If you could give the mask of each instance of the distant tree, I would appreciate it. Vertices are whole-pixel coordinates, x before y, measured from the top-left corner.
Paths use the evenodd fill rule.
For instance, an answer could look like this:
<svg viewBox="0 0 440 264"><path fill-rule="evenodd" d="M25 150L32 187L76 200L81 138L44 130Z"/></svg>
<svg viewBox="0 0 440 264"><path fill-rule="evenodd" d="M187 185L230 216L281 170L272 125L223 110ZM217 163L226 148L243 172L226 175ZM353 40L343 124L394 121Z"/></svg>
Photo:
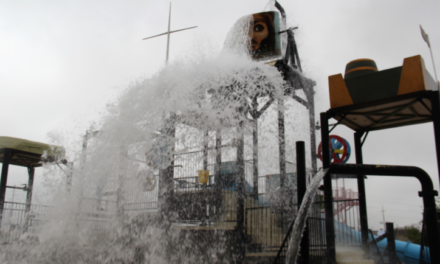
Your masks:
<svg viewBox="0 0 440 264"><path fill-rule="evenodd" d="M413 225L405 227L405 236L413 243L421 245L421 232L418 226L414 224Z"/></svg>
<svg viewBox="0 0 440 264"><path fill-rule="evenodd" d="M422 232L421 234L422 224L422 219L417 226L417 224L413 224L405 227L405 237L413 243L421 245ZM439 231L440 229L440 198L438 198L434 201L436 201L436 207L438 219ZM423 244L427 245L427 235L425 230L425 243Z"/></svg>

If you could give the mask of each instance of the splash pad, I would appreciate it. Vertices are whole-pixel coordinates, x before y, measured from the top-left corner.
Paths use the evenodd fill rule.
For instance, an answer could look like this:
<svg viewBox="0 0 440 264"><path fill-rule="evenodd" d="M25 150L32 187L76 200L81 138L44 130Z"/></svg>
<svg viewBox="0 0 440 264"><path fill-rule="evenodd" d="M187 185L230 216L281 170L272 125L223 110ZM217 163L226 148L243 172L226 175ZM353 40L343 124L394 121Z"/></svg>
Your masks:
<svg viewBox="0 0 440 264"><path fill-rule="evenodd" d="M266 259L275 257L285 236L285 230L296 214L295 176L291 158L286 154L285 115L291 99L310 108L310 130L314 133L313 90L314 82L303 76L292 29L285 26L284 10L276 3L280 13L273 11L246 16L238 21L228 38L225 50L218 58L190 63L175 63L169 65L152 78L132 84L112 107L97 131L86 133L84 147L75 167L69 192L59 192L49 210L35 226L35 232L26 232L20 237L12 240L1 253L1 258L12 263L196 263L207 262L218 263L245 262L247 257ZM249 29L260 32L263 24L273 41L256 40L248 35ZM198 170L204 173L205 180L199 181ZM265 187L269 181L273 187L270 191ZM316 148L312 137L312 156ZM243 53L249 43L252 49ZM311 165L316 171L316 162Z"/></svg>

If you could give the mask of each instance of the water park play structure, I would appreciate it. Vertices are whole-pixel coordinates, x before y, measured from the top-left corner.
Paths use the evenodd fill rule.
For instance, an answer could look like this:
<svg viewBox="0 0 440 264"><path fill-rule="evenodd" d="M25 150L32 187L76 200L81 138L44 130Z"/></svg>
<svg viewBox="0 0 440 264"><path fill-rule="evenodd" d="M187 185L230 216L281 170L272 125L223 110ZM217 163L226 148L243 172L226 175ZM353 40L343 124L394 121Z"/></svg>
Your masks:
<svg viewBox="0 0 440 264"><path fill-rule="evenodd" d="M433 121L437 152L440 148L440 110L438 86L429 75L420 56L406 58L402 67L379 71L372 60L362 59L348 63L344 77L340 74L329 77L330 109L321 114L321 143L317 149L315 144L314 81L303 75L294 36L294 28L287 28L284 8L275 0L273 10L243 17L235 24L226 46L234 52L245 52L253 61L228 63L223 78L221 70L197 83L189 83L193 90L179 94L179 89L165 89L169 83L155 80L163 93L164 100L154 110L151 118L130 118L132 114L140 112L140 104L126 102L116 122L103 125L102 131L88 131L84 137L82 151L77 168L65 159L63 148L46 144L5 137L0 137L0 158L3 162L0 190L1 240L12 248L6 257L14 257L14 245L37 246L39 250L54 250L61 260L106 263L149 263L200 262L225 263L345 263L346 255L356 255L358 263L372 263L378 247L384 249L385 240L369 235L364 181L366 174L373 177L381 175L418 178L422 186L421 196L424 203L424 224L429 248L440 248L440 240L434 197L437 193L433 188L431 178L421 169L407 166L363 165L362 145L370 131ZM64 165L67 203L72 206L72 216L53 207L41 208L31 204L34 168L42 166L42 162ZM305 140L310 141L309 156L303 141L296 141L296 162L288 159L286 133L289 100L307 108L309 125ZM23 189L29 194L25 204L5 202L5 194L9 164L28 167L29 183ZM330 133L337 125L344 125L354 130L356 164L347 164L352 150L346 140ZM59 227L67 223L65 228L57 229L62 235L58 243L70 242L62 247L37 239L46 224ZM332 187L332 178L357 178L358 192ZM180 90L184 89L187 79L203 77L198 67L194 76L187 70L178 84ZM400 242L395 242L395 250L388 245L388 260L392 262L396 253L404 261ZM438 250L431 250L422 257L428 263L440 263ZM268 146L276 146L275 154L264 156ZM405 252L413 252L416 247L406 243ZM323 161L323 169L318 171L317 156ZM327 122L331 117L338 121L331 128ZM306 157L310 158L311 169L306 169ZM338 252L342 247L351 248L350 252ZM276 170L265 169L276 163ZM60 252L72 257L64 260ZM269 121L271 130L262 126ZM376 262L383 260L381 251ZM134 91L146 90L142 85ZM135 94L134 98L148 98ZM265 135L275 135L275 140ZM392 244L389 235L387 243Z"/></svg>

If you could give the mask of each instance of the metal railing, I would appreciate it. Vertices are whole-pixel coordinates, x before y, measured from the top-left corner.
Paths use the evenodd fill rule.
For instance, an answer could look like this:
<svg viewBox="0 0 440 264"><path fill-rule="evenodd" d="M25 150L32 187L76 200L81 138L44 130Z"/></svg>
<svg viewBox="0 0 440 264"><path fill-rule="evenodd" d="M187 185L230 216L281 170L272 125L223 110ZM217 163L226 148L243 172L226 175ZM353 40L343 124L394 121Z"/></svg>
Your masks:
<svg viewBox="0 0 440 264"><path fill-rule="evenodd" d="M307 221L308 230L309 246L309 259L308 263L312 264L316 263L317 264L323 263L326 255L326 246L327 248L326 238L325 219L317 217L309 217Z"/></svg>
<svg viewBox="0 0 440 264"><path fill-rule="evenodd" d="M28 232L36 232L39 226L44 222L43 215L46 215L50 213L51 207L38 205L31 205L28 212L26 210L27 204L23 203L9 202L4 202L4 206L1 224L0 234L1 233L0 239L2 243L6 243L11 242L18 239L23 233Z"/></svg>
<svg viewBox="0 0 440 264"><path fill-rule="evenodd" d="M355 199L359 199L359 193L354 191L350 189L347 189L343 187L339 187L341 188L333 188L333 194L334 200L346 200Z"/></svg>
<svg viewBox="0 0 440 264"><path fill-rule="evenodd" d="M358 200L343 200L341 201L334 201L336 244L342 246L349 246L362 247L362 240L360 231L360 226ZM307 220L309 245L309 256L308 263L322 263L325 258L327 243L326 238L324 201L317 201L312 204L312 208L310 208L309 216ZM278 251L277 257L275 258L274 263L285 263L285 255L288 248L294 222L293 220L286 233L282 244Z"/></svg>
<svg viewBox="0 0 440 264"><path fill-rule="evenodd" d="M203 149L202 150L196 151L181 153L176 153L174 156L174 179L181 179L197 177L198 173L198 170L203 170L204 158L205 158ZM214 173L215 155L215 150L208 150L206 158L206 161L208 165L207 168L212 175Z"/></svg>
<svg viewBox="0 0 440 264"><path fill-rule="evenodd" d="M139 213L146 212L154 212L157 210L158 206L158 202L142 202L138 203L130 203L124 204L123 209L124 207L124 212L130 213L133 212Z"/></svg>
<svg viewBox="0 0 440 264"><path fill-rule="evenodd" d="M262 207L252 207L246 208L245 219L245 226L246 234L250 242L248 247L250 251L262 251L266 252L270 251L275 252L279 249L282 244L284 237L285 232L282 226L282 220L279 213L275 211L273 207L267 206Z"/></svg>
<svg viewBox="0 0 440 264"><path fill-rule="evenodd" d="M174 154L174 198L179 202L180 206L176 208L179 216L179 220L197 222L201 221L205 224L210 224L216 222L236 222L237 201L236 186L236 173L232 171L227 171L230 173L221 175L221 181L217 181L215 175L216 149L210 149L207 151L202 150L183 153ZM252 190L253 176L253 163L250 161L245 161L245 207L258 206L258 201L249 197ZM204 163L210 173L209 179L207 184L200 184L198 177L198 170L204 169ZM265 180L259 178L259 183ZM229 150L231 146L224 149Z"/></svg>
<svg viewBox="0 0 440 264"><path fill-rule="evenodd" d="M326 243L325 232L325 224L323 201L317 201L312 204L309 212L309 216L307 219L307 224L309 235L309 254L308 263L314 263L318 264L323 263L323 259L325 258ZM294 223L294 218L290 224L288 229L284 236L283 241L274 260L273 264L280 264L285 263L286 253L290 243L290 239L292 235L292 230Z"/></svg>
<svg viewBox="0 0 440 264"><path fill-rule="evenodd" d="M341 246L349 246L362 247L362 241L360 221L359 206L359 200L342 200L333 202L335 225L336 245Z"/></svg>

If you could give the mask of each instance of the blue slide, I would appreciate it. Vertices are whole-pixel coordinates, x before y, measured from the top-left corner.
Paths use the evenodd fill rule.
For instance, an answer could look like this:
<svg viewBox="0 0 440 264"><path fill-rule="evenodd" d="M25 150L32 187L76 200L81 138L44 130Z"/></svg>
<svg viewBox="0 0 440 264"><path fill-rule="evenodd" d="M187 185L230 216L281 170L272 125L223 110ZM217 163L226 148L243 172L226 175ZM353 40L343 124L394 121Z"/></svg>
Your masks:
<svg viewBox="0 0 440 264"><path fill-rule="evenodd" d="M396 240L395 242L397 255L401 261L406 264L419 264L419 261L421 246L413 243L409 241L407 242ZM335 229L336 243L340 242L342 243L349 237L354 238L359 241L361 240L361 232L354 230L346 224L335 221ZM425 247L423 253L424 263L431 263L430 258L429 252L429 248ZM377 245L381 253L387 245L387 239L384 239L377 244ZM378 250L373 246L369 249L373 252ZM370 240L373 238L369 235ZM378 236L373 236L376 238Z"/></svg>

